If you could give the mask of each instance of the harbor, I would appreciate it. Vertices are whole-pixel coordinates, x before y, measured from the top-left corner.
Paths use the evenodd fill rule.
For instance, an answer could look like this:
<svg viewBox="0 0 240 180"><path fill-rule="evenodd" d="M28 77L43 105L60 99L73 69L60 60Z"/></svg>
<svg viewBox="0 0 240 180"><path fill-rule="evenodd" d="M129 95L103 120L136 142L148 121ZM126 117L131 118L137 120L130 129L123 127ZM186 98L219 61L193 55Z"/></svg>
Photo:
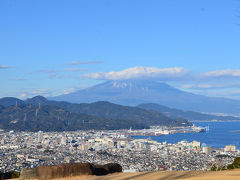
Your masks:
<svg viewBox="0 0 240 180"><path fill-rule="evenodd" d="M171 134L184 133L196 133L209 132L209 126L204 127L193 125L194 126L182 127L175 127L157 126L151 126L150 129L133 130L130 128L126 133L127 135L132 136L158 136Z"/></svg>

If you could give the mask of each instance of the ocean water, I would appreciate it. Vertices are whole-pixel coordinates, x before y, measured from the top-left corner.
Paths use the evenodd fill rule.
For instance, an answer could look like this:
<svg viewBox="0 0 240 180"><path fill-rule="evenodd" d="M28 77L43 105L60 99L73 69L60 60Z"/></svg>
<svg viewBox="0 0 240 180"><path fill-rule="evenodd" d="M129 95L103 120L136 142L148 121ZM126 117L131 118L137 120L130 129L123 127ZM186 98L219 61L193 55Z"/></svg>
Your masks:
<svg viewBox="0 0 240 180"><path fill-rule="evenodd" d="M182 140L186 140L190 142L194 140L199 141L202 143L206 143L209 147L210 146L217 148L222 148L229 144L236 145L239 150L240 148L240 122L194 122L195 125L205 127L209 125L210 130L209 132L199 133L187 133L173 134L157 136L151 136L150 135L151 139L161 142L167 141L169 143L176 143ZM144 136L133 136L133 138L140 139L145 139L150 137ZM230 131L239 131L236 133L234 133Z"/></svg>

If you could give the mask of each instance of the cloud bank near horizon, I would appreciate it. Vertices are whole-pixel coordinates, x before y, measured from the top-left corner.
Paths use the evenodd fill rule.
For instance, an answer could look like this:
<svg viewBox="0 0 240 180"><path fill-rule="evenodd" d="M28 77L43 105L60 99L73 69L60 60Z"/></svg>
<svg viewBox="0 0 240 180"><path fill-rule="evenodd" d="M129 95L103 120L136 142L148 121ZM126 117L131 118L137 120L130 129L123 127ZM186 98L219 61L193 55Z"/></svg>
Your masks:
<svg viewBox="0 0 240 180"><path fill-rule="evenodd" d="M180 67L166 68L147 67L137 66L138 67L129 68L118 72L114 71L106 73L102 72L91 73L83 74L82 76L89 79L106 80L115 80L134 79L142 79L140 78L147 79L153 78L166 79L173 79L181 77L184 77L187 73L188 75L189 71L185 69Z"/></svg>
<svg viewBox="0 0 240 180"><path fill-rule="evenodd" d="M69 63L64 64L66 65L71 66L81 65L88 64L96 64L105 63L102 61L95 61L92 60L88 61L73 61Z"/></svg>
<svg viewBox="0 0 240 180"><path fill-rule="evenodd" d="M11 67L10 66L2 65L0 63L0 69L10 69Z"/></svg>
<svg viewBox="0 0 240 180"><path fill-rule="evenodd" d="M226 69L224 70L217 70L204 73L203 74L202 76L205 77L213 77L211 78L218 77L240 77L240 69Z"/></svg>
<svg viewBox="0 0 240 180"><path fill-rule="evenodd" d="M167 82L177 83L179 88L186 89L212 89L235 88L240 88L239 78L240 76L240 69L229 69L217 70L200 73L195 73L189 70L182 67L160 68L155 67L151 67L135 66L137 67L128 68L120 71L102 72L87 73L80 76L87 79L102 80L116 80L139 79L154 79Z"/></svg>
<svg viewBox="0 0 240 180"><path fill-rule="evenodd" d="M177 88L191 92L199 94L213 96L217 96L230 97L234 97L240 98L240 69L223 69L204 72L198 73L188 69L181 67L174 67L164 68L152 67L138 66L124 69L119 71L101 72L96 72L86 73L91 70L89 68L85 68L79 67L72 65L71 67L67 67L60 69L40 69L32 72L31 75L37 73L41 73L46 75L45 77L54 82L55 80L60 81L60 80L64 81L68 80L74 81L78 84L81 81L88 82L95 81L95 83L99 83L106 80L124 80L131 79L156 80L167 83ZM45 90L49 87L42 87L39 91L33 92L24 91L20 96L21 98L26 97L30 97L37 94L47 96L52 96L58 94L67 94L78 90L78 88L73 88L77 84L75 84L69 85L69 89L60 88L56 90L59 93L53 92L50 90ZM24 83L23 79L27 81L32 77L24 77L24 79L20 77L13 77L8 80L14 81L18 81ZM0 65L0 69L7 69L12 68L8 66ZM88 86L84 86L87 88Z"/></svg>

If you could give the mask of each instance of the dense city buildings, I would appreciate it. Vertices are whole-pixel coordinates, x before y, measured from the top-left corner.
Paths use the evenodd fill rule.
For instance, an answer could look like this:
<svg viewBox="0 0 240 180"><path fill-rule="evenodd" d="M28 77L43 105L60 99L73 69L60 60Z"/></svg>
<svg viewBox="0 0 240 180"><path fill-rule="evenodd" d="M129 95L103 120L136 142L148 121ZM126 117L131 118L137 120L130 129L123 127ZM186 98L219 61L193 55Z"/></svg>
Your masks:
<svg viewBox="0 0 240 180"><path fill-rule="evenodd" d="M218 149L210 147L203 143L196 141L191 142L181 141L175 144L171 144L166 142L159 143L150 139L134 139L125 132L123 131L83 131L61 132L44 132L40 131L35 133L31 132L0 132L0 171L4 172L12 170L20 171L24 168L33 168L39 165L56 165L61 163L84 162L88 162L100 164L113 163L115 162L120 164L123 168L123 172L151 171L166 170L209 170L212 166L214 164L218 166L224 166L231 163L235 157L239 155L239 150L236 149L236 146L230 145L222 149Z"/></svg>

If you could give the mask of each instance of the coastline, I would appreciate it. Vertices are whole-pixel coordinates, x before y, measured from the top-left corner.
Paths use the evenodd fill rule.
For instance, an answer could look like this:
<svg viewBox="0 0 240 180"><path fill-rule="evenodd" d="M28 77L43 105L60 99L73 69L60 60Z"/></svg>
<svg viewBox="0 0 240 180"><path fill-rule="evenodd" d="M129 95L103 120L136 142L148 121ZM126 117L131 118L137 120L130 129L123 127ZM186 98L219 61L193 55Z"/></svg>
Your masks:
<svg viewBox="0 0 240 180"><path fill-rule="evenodd" d="M153 140L160 142L174 143L174 144L183 140L190 142L195 141L193 140L198 141L214 148L223 148L227 145L236 145L238 150L240 147L240 142L237 133L233 133L230 131L236 131L240 130L240 123L239 121L229 122L230 121L225 122L221 121L222 122L210 121L212 122L207 121L205 122L195 122L195 125L198 126L205 127L209 125L210 128L209 132L197 133L182 133L172 134L157 136L145 136L147 137L141 136L133 136L133 138L140 139L140 138L145 139L149 138L149 137Z"/></svg>
<svg viewBox="0 0 240 180"><path fill-rule="evenodd" d="M240 122L240 120L228 120L230 121L222 120L196 120L190 121L189 119L189 122L230 122L228 123L233 122Z"/></svg>

